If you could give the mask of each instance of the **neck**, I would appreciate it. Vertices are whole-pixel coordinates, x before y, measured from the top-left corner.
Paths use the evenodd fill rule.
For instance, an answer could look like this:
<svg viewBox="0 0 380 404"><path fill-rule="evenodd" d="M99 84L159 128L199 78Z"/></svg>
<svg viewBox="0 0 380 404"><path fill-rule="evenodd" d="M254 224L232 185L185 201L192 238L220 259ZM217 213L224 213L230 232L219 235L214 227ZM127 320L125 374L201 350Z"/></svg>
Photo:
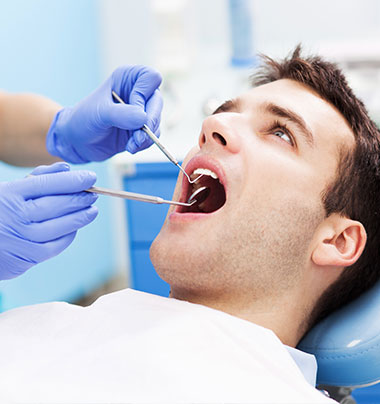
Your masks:
<svg viewBox="0 0 380 404"><path fill-rule="evenodd" d="M284 296L278 297L269 296L265 299L256 299L249 294L241 291L235 297L231 292L225 293L210 293L210 291L192 291L175 288L172 288L170 297L209 307L251 322L271 330L276 334L283 344L293 347L295 348L305 331L305 314L308 310L300 304L302 301L289 292Z"/></svg>

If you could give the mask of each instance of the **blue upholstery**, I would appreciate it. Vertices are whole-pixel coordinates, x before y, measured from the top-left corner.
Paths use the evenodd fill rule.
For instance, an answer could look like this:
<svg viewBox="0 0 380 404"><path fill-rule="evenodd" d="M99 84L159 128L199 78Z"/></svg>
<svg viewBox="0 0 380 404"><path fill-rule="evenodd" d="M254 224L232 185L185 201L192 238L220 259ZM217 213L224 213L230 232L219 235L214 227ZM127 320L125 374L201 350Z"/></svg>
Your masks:
<svg viewBox="0 0 380 404"><path fill-rule="evenodd" d="M316 356L318 367L317 384L323 384L337 386L357 387L372 384L380 381L380 282L359 298L340 310L334 313L313 328L298 345L299 349L311 353Z"/></svg>

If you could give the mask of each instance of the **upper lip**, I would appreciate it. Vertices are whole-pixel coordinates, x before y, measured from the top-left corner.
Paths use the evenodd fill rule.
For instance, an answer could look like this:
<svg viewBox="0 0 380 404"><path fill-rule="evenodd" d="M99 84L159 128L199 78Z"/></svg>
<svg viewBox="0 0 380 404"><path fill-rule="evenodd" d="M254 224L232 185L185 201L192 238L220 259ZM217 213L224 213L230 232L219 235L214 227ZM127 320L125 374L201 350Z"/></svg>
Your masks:
<svg viewBox="0 0 380 404"><path fill-rule="evenodd" d="M219 182L224 186L227 197L227 181L225 173L220 163L215 159L209 156L205 155L199 155L192 158L188 163L185 168L186 173L190 176L196 168L201 168L208 169L214 172L218 177ZM187 202L188 190L191 185L185 176L183 176L181 193L180 202Z"/></svg>

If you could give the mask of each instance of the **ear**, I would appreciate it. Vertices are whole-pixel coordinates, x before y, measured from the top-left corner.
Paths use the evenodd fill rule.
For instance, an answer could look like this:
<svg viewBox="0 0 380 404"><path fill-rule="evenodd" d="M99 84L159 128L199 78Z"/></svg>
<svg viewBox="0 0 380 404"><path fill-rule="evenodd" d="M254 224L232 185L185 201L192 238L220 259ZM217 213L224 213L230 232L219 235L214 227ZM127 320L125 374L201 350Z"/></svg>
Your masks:
<svg viewBox="0 0 380 404"><path fill-rule="evenodd" d="M311 257L314 264L321 266L347 267L352 265L360 258L365 246L367 237L364 227L361 223L339 215L340 214L332 214L323 222L317 232L317 242Z"/></svg>

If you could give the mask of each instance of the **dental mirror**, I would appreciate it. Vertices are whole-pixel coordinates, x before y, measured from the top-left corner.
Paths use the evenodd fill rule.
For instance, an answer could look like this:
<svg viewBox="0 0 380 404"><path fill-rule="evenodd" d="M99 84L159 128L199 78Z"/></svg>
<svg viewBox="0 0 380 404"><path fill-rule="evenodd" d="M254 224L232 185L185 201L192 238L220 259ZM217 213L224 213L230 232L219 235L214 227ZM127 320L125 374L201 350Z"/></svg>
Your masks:
<svg viewBox="0 0 380 404"><path fill-rule="evenodd" d="M210 193L210 188L205 186L199 188L192 193L188 199L187 203L191 203L195 200L197 204L199 204L205 201L209 195Z"/></svg>

